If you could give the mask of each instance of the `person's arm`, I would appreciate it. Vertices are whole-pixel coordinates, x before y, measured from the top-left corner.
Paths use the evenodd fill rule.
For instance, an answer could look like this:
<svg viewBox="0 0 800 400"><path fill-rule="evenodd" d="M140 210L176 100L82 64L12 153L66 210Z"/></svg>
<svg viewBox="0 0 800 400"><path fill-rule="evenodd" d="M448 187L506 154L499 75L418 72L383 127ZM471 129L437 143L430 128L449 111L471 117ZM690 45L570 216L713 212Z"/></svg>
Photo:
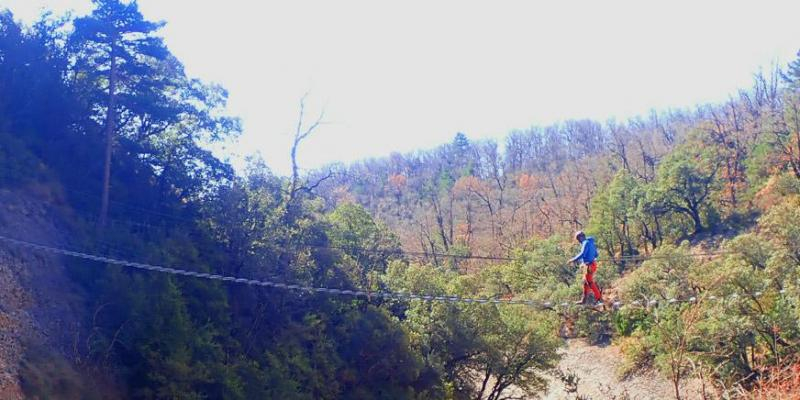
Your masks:
<svg viewBox="0 0 800 400"><path fill-rule="evenodd" d="M584 256L587 249L587 246L588 240L584 240L582 244L581 250L579 254L572 258L570 261L572 263L576 262Z"/></svg>

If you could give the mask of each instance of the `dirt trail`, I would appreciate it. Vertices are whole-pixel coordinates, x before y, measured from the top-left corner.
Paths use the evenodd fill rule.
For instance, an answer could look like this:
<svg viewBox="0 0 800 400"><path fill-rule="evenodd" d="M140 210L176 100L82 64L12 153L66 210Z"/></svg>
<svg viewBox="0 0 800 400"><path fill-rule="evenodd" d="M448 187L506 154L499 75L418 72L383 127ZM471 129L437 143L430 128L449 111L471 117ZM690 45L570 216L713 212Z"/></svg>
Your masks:
<svg viewBox="0 0 800 400"><path fill-rule="evenodd" d="M577 393L595 400L606 399L626 399L625 394L632 400L665 399L674 399L672 384L666 378L651 370L640 372L626 379L621 379L617 372L623 361L623 355L617 347L612 345L598 346L589 345L584 339L572 339L567 341L566 345L561 351L563 355L558 367L563 371L575 373L580 379ZM565 392L563 383L558 379L552 376L548 393L541 397L546 400L575 399L575 394L569 394ZM684 398L689 399L695 399L700 398L700 390L698 382L691 382L681 391Z"/></svg>

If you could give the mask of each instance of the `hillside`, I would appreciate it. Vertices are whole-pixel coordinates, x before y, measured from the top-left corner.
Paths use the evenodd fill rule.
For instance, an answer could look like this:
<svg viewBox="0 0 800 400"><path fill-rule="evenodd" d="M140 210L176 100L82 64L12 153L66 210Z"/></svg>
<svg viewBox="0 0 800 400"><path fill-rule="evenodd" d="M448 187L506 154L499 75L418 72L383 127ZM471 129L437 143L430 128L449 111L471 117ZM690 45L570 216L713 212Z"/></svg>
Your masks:
<svg viewBox="0 0 800 400"><path fill-rule="evenodd" d="M7 399L22 399L38 393L22 390L31 389L31 385L41 385L50 390L58 386L63 398L71 398L88 387L79 387L91 379L79 377L78 371L88 349L83 346L92 329L82 324L85 311L81 290L70 278L65 259L45 254L33 254L20 249L4 246L0 251L0 289L2 336L0 343L0 397ZM66 224L62 209L29 194L0 188L0 235L11 236L24 240L65 245L70 239L62 235ZM94 383L102 386L102 373Z"/></svg>
<svg viewBox="0 0 800 400"><path fill-rule="evenodd" d="M163 24L147 20L134 1L96 0L90 15L58 18L48 14L31 27L15 22L12 11L0 11L0 235L17 241L0 240L0 398L235 399L504 399L516 392L532 398L554 388L556 368L572 369L581 381L579 395L608 396L598 379L634 393L670 391L677 398L696 398L698 380L709 398L745 398L762 394L790 399L800 389L791 375L800 363L800 58L772 75L758 74L753 86L728 102L619 122L575 121L511 132L502 144L457 134L452 143L433 148L305 173L296 163L292 177L274 175L265 160L255 159L239 174L207 149L208 143L223 143L241 133L240 121L226 112L227 91L189 76L159 35ZM580 248L572 233L580 228L596 240L600 264L595 277L609 299L603 312L574 305L583 289L583 276L568 261ZM302 153L307 122L300 119L291 154ZM601 358L596 367L584 366L591 357Z"/></svg>

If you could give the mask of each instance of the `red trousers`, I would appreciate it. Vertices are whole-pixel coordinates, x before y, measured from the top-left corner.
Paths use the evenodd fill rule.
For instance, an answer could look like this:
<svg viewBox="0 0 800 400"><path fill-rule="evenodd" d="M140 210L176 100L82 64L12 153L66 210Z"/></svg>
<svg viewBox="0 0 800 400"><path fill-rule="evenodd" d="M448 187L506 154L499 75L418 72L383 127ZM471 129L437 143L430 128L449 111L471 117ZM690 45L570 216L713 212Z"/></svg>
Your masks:
<svg viewBox="0 0 800 400"><path fill-rule="evenodd" d="M594 274L597 269L597 262L593 261L592 263L586 265L586 271L584 279L583 293L584 299L591 292L593 293L595 301L602 301L602 295L600 290L593 278Z"/></svg>

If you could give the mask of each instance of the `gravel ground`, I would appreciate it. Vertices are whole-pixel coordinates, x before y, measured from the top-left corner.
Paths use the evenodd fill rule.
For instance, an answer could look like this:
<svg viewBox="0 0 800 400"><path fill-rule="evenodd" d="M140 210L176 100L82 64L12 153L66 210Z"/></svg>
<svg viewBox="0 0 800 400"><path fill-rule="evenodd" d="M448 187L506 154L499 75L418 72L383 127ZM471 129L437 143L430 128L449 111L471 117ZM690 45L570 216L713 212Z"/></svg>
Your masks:
<svg viewBox="0 0 800 400"><path fill-rule="evenodd" d="M612 345L600 346L594 346L581 339L571 339L566 343L559 366L562 371L575 373L579 378L577 394L588 397L594 400L609 399L654 400L671 399L675 397L671 382L663 376L651 370L643 371L625 379L619 377L618 371L623 361L623 356L618 348ZM576 394L569 394L565 392L563 382L553 377L547 394L542 397L547 400L575 399ZM698 382L690 382L688 388L681 391L684 399L701 399Z"/></svg>

